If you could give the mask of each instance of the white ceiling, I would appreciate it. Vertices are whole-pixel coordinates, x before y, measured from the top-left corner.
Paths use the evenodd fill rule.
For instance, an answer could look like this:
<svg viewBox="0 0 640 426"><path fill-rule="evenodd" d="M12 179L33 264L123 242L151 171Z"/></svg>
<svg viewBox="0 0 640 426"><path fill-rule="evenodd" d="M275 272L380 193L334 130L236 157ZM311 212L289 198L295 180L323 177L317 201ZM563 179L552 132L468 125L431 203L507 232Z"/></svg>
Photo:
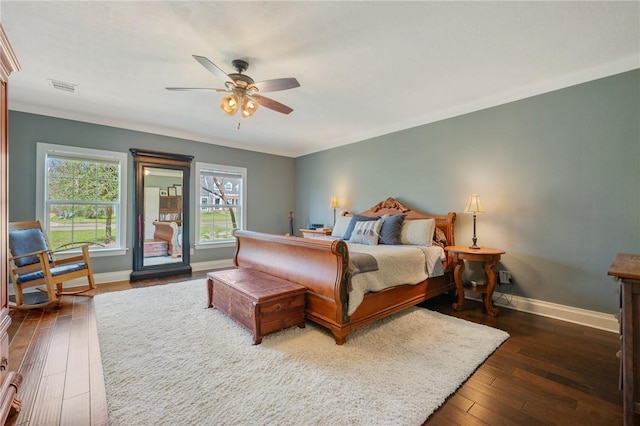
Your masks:
<svg viewBox="0 0 640 426"><path fill-rule="evenodd" d="M10 77L9 105L11 109L122 127L218 144L295 157L450 117L640 67L640 2L189 2L122 2L27 2L1 1L0 19L23 69ZM230 74L233 58L245 58L251 63L247 73L257 81L283 77L296 77L302 87L266 95L295 109L289 116L262 107L251 119L225 116L219 107L221 95L214 92L173 92L163 89L167 86L223 87L223 83L192 58L192 54L203 55ZM77 95L51 88L50 79L78 85Z"/></svg>

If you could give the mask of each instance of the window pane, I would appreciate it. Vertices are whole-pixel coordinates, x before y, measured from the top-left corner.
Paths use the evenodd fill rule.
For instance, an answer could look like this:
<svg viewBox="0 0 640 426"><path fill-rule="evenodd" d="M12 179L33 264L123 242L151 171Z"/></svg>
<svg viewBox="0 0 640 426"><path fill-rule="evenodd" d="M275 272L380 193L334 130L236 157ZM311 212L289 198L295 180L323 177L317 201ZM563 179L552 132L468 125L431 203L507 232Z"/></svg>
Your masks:
<svg viewBox="0 0 640 426"><path fill-rule="evenodd" d="M233 239L233 230L238 229L239 209L236 207L228 207L216 205L201 206L200 217L200 240L204 242L209 241L226 240Z"/></svg>
<svg viewBox="0 0 640 426"><path fill-rule="evenodd" d="M48 199L52 200L81 201L117 201L119 197L119 166L117 162L109 162L87 159L73 159L51 156L48 159Z"/></svg>
<svg viewBox="0 0 640 426"><path fill-rule="evenodd" d="M112 247L116 245L117 238L117 219L115 213L117 205L73 204L52 204L49 213L49 236L51 247L55 249L62 247L68 248L87 243L97 247Z"/></svg>
<svg viewBox="0 0 640 426"><path fill-rule="evenodd" d="M124 224L120 223L120 211L123 207L120 197L122 190L121 175L126 168L126 154L38 143L38 158L42 159L45 166L44 173L39 181L44 183L44 191L39 192L43 195L44 205L37 217L45 224L52 248L76 248L79 244L90 243L93 249L106 248L123 248L124 241L119 234Z"/></svg>
<svg viewBox="0 0 640 426"><path fill-rule="evenodd" d="M242 229L243 194L244 174L231 170L227 170L222 166L216 166L206 165L210 167L201 167L199 177L200 190L198 199L199 227L197 235L198 242L205 242L228 241L233 240L233 229Z"/></svg>

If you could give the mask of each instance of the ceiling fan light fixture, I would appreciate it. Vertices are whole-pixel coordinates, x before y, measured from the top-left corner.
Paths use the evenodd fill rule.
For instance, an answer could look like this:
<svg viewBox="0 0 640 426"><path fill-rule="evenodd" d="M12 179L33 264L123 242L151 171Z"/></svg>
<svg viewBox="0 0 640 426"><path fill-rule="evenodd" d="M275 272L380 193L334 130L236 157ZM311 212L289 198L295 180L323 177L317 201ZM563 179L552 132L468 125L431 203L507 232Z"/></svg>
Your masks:
<svg viewBox="0 0 640 426"><path fill-rule="evenodd" d="M250 117L254 115L258 108L258 103L253 100L253 99L246 97L243 100L241 111L243 117Z"/></svg>
<svg viewBox="0 0 640 426"><path fill-rule="evenodd" d="M235 114L239 107L238 99L235 94L231 95L223 98L220 105L221 108L227 115L232 116Z"/></svg>
<svg viewBox="0 0 640 426"><path fill-rule="evenodd" d="M259 107L263 106L276 112L284 114L292 113L293 109L270 98L263 96L258 93L280 91L300 87L299 82L294 77L272 79L256 82L250 77L243 73L248 69L249 63L242 59L236 59L231 62L237 72L228 74L204 56L192 55L195 60L217 77L224 81L225 89L198 87L166 87L167 90L199 90L214 91L218 93L227 93L228 95L221 100L220 107L227 116L234 116L239 109L243 117L252 117Z"/></svg>

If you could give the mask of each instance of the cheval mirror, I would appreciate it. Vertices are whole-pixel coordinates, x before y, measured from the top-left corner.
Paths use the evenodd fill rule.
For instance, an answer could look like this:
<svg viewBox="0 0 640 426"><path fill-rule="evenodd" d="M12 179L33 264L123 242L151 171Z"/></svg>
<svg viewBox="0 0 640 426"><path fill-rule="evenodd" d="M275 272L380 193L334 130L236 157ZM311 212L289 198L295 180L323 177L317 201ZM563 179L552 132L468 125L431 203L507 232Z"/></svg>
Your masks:
<svg viewBox="0 0 640 426"><path fill-rule="evenodd" d="M133 271L130 276L130 281L156 277L191 273L189 235L189 195L190 167L193 156L174 154L130 148L133 157L135 178L134 195L134 206Z"/></svg>

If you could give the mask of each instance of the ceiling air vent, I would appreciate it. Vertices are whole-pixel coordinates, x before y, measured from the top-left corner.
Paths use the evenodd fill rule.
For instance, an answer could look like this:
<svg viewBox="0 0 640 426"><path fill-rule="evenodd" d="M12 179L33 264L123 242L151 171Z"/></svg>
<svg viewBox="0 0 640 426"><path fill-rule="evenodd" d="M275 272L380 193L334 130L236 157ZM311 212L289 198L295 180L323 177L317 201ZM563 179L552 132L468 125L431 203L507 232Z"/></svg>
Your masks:
<svg viewBox="0 0 640 426"><path fill-rule="evenodd" d="M74 94L77 93L78 89L77 85L73 84L50 79L49 82L52 88Z"/></svg>

